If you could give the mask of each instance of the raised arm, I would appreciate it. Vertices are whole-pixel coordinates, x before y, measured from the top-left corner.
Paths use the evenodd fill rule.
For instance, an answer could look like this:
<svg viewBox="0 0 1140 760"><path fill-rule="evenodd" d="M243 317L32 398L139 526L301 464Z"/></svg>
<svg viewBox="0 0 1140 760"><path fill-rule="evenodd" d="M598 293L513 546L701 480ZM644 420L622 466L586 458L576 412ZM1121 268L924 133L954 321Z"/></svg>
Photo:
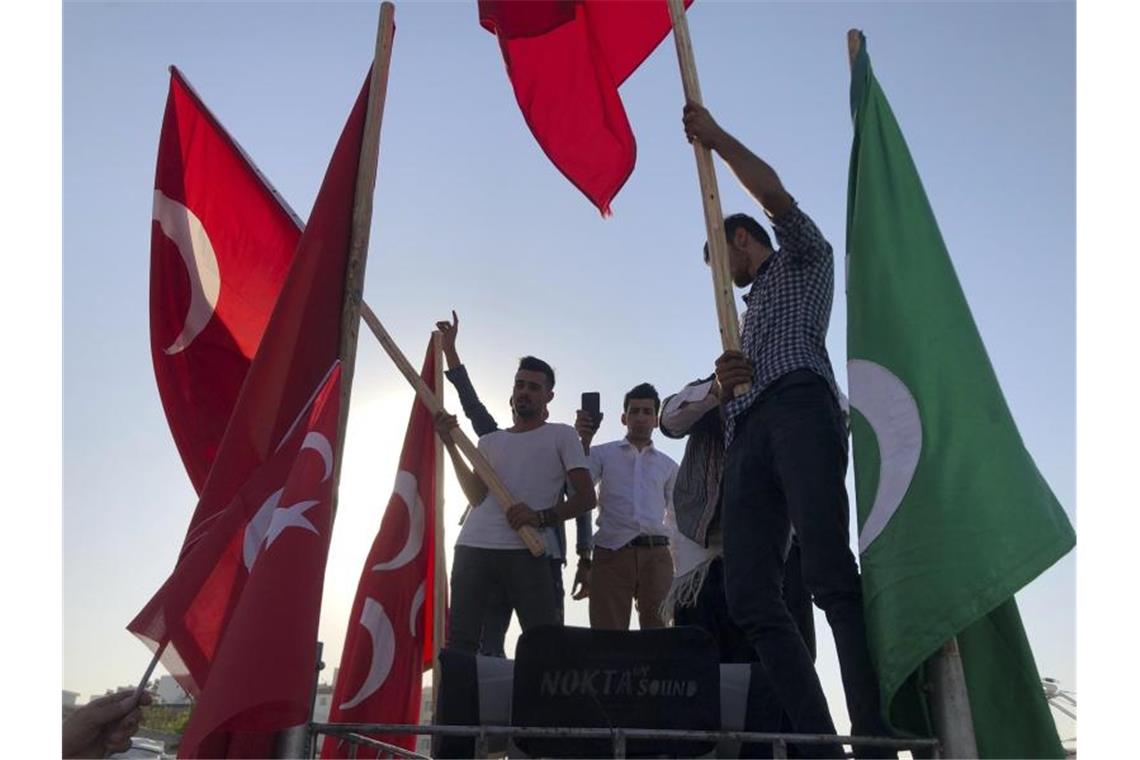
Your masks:
<svg viewBox="0 0 1140 760"><path fill-rule="evenodd" d="M588 456L590 452L590 444L598 429L605 414L599 412L596 418L591 414L580 409L576 411L575 429L581 442L584 453Z"/></svg>
<svg viewBox="0 0 1140 760"><path fill-rule="evenodd" d="M442 336L442 345L448 369L444 374L457 391L464 414L471 422L477 436L482 436L499 429L496 421L479 398L470 380L465 367L460 360L456 347L458 328L458 318L456 312L452 310L453 322L440 321L435 324Z"/></svg>
<svg viewBox="0 0 1140 760"><path fill-rule="evenodd" d="M764 209L769 217L778 217L791 208L794 202L771 166L757 156L738 140L718 125L706 108L690 103L684 107L683 120L686 136L690 141L695 140L716 153L723 159L744 187Z"/></svg>

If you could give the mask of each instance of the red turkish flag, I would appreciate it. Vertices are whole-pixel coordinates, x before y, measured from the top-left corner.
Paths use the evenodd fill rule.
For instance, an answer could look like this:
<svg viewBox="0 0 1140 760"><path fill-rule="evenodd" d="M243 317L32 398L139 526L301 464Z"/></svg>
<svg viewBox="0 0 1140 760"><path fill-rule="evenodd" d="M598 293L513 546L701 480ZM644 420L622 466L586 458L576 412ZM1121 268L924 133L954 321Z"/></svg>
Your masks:
<svg viewBox="0 0 1140 760"><path fill-rule="evenodd" d="M672 27L666 0L532 0L526 3L512 0L478 0L480 24L498 37L509 77L522 113L537 141L555 166L598 207L604 216L610 215L610 203L635 168L636 143L617 89L664 39Z"/></svg>
<svg viewBox="0 0 1140 760"><path fill-rule="evenodd" d="M214 538L207 549L198 546L216 532L215 524L234 520L229 513L242 507L244 489L285 441L339 354L341 316L352 225L352 213L368 91L367 77L337 144L305 230L256 355L248 373L186 535L180 556L170 578L127 627L154 649L165 644L162 663L190 695L200 693L227 627L227 585L220 582L213 563L222 549ZM213 594L223 601L208 602Z"/></svg>
<svg viewBox="0 0 1140 760"><path fill-rule="evenodd" d="M322 588L331 528L335 483L333 475L340 404L340 364L338 360L323 381L303 417L281 446L247 483L228 510L191 552L190 561L203 561L214 568L192 602L190 615L226 619L213 664L180 745L179 757L272 757L274 733L308 720L316 672L316 642Z"/></svg>
<svg viewBox="0 0 1140 760"><path fill-rule="evenodd" d="M351 614L328 722L417 724L420 719L422 673L433 664L434 595L446 593L446 577L436 587L433 570L436 559L435 508L437 490L435 433L431 412L418 400L413 403L394 489L361 576ZM324 737L321 758L348 758L353 746L332 736ZM421 375L438 396L443 390L435 385L435 357L430 342ZM376 739L414 750L416 737L408 735L371 735ZM377 757L377 750L357 745L356 757Z"/></svg>
<svg viewBox="0 0 1140 760"><path fill-rule="evenodd" d="M202 489L245 378L287 274L301 233L300 223L190 87L180 71L171 66L170 86L159 144L152 221L150 304L152 358L159 392L173 436L196 493Z"/></svg>

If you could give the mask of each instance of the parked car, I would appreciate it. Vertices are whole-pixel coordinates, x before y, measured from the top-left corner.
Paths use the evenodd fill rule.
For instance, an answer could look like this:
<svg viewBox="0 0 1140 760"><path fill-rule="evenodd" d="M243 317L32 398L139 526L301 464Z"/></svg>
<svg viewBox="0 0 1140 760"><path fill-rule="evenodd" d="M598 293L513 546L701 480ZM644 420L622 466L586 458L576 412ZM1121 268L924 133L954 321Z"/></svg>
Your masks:
<svg viewBox="0 0 1140 760"><path fill-rule="evenodd" d="M165 754L165 746L163 742L141 737L131 737L131 747L126 751L109 755L110 758L128 758L154 760L165 760L174 756Z"/></svg>

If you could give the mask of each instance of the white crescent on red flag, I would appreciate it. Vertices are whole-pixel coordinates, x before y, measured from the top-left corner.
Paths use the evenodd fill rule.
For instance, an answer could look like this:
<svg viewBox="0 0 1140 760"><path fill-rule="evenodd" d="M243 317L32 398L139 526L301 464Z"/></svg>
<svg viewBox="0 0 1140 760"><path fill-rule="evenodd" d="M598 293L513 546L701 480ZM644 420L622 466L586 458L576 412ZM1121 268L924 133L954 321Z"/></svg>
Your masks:
<svg viewBox="0 0 1140 760"><path fill-rule="evenodd" d="M158 388L174 440L196 492L201 492L245 378L287 274L301 233L301 224L197 96L178 69L173 67L158 151L152 219L150 297L151 352Z"/></svg>
<svg viewBox="0 0 1140 760"><path fill-rule="evenodd" d="M232 506L190 553L191 561L212 569L202 585L171 579L194 597L188 612L200 633L220 632L213 644L213 664L181 741L179 757L272 757L274 732L307 720L316 665L315 643L332 520L334 481L328 477L324 445L336 442L340 406L341 374L338 361L320 385L298 427L247 483Z"/></svg>
<svg viewBox="0 0 1140 760"><path fill-rule="evenodd" d="M173 573L127 628L154 649L164 646L162 663L190 695L208 692L216 682L212 664L230 644L235 604L248 605L252 586L239 593L242 577L263 574L267 558L287 539L310 539L320 533L321 497L299 494L292 501L287 487L263 473L273 472L282 450L294 445L313 468L321 488L332 487L332 452L337 450L335 432L306 440L302 424L339 358L345 285L352 233L352 220L370 77L366 77L335 149L286 278L242 387L201 494ZM292 611L285 625L306 628L310 649L315 639L319 602L299 618L292 600L266 587L260 587L275 602ZM311 657L302 661L281 659L266 666L283 670L303 669L311 692ZM267 730L264 723L237 716L224 729L231 732ZM284 590L289 591L290 575L283 575ZM246 640L246 645L257 649L260 643Z"/></svg>
<svg viewBox="0 0 1140 760"><path fill-rule="evenodd" d="M361 576L348 627L329 717L329 722L417 724L420 719L422 673L431 666L433 654L434 606L435 593L446 593L446 583L441 578L441 589L435 587L433 570L436 559L435 514L436 490L443 486L435 481L436 463L435 431L430 411L416 399L411 411L395 485ZM330 735L323 742L321 758L348 758L354 748ZM435 357L430 343L420 376L438 395L442 389L435 386ZM407 735L376 735L372 737L413 751L416 737ZM377 757L375 749L357 745L355 757Z"/></svg>

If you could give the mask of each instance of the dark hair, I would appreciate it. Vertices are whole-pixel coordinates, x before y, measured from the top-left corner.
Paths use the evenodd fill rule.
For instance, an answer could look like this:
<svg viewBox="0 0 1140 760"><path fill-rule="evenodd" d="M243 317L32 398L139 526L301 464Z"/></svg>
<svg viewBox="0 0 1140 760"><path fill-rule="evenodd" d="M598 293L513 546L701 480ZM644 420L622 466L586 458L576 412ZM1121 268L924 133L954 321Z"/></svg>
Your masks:
<svg viewBox="0 0 1140 760"><path fill-rule="evenodd" d="M521 358L517 369L544 373L548 381L548 390L553 390L555 383L555 376L554 371L550 365L544 361L535 357L527 355Z"/></svg>
<svg viewBox="0 0 1140 760"><path fill-rule="evenodd" d="M628 411L630 401L633 399L652 399L654 403L654 408L655 412L659 412L660 408L660 399L657 391L654 386L649 383L641 383L630 390L625 396L623 402L623 412Z"/></svg>
<svg viewBox="0 0 1140 760"><path fill-rule="evenodd" d="M770 236L764 228L751 216L741 213L736 213L725 218L724 222L726 239L731 241L737 229L742 227L756 240L769 248L772 247ZM709 249L706 241L704 248L704 262L709 263Z"/></svg>

